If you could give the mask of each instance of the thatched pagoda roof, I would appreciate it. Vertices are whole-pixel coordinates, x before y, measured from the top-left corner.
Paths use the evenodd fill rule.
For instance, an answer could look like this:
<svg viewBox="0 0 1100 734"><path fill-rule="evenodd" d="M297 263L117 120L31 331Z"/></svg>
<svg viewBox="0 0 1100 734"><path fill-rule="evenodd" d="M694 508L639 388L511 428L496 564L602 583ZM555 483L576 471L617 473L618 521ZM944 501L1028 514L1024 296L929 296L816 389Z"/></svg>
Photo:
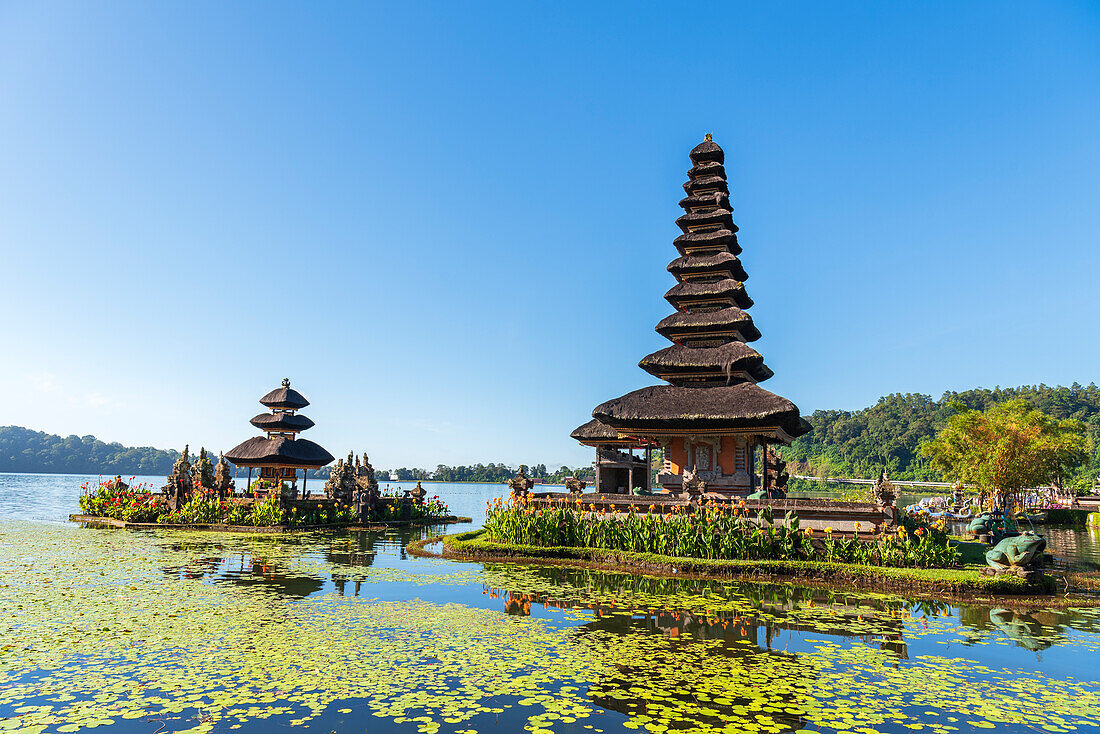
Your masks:
<svg viewBox="0 0 1100 734"><path fill-rule="evenodd" d="M792 438L802 435L810 430L809 424L802 420L797 407L790 401L747 382L729 386L683 387L665 385L643 388L597 406L593 411L593 416L618 430L643 432L662 431L711 433L743 428L779 428Z"/></svg>
<svg viewBox="0 0 1100 734"><path fill-rule="evenodd" d="M242 443L225 453L225 459L238 466L258 466L273 465L304 468L321 467L335 460L330 453L314 442L304 439L254 437Z"/></svg>
<svg viewBox="0 0 1100 734"><path fill-rule="evenodd" d="M722 163L714 161L706 161L694 166L687 172L689 179L694 179L706 177L719 177L726 180L726 172Z"/></svg>
<svg viewBox="0 0 1100 734"><path fill-rule="evenodd" d="M253 426L265 431L303 431L315 426L314 422L309 418L301 414L277 413L263 413L254 417L250 422Z"/></svg>
<svg viewBox="0 0 1100 734"><path fill-rule="evenodd" d="M716 191L724 193L728 196L729 192L728 185L724 177L718 176L704 176L690 180L682 185L686 194L690 196L696 196L708 192L712 192Z"/></svg>
<svg viewBox="0 0 1100 734"><path fill-rule="evenodd" d="M735 226L732 220L732 212L726 209L715 208L708 211L694 211L688 212L676 219L676 224L683 232L688 233L694 228L717 225L726 230L735 231Z"/></svg>
<svg viewBox="0 0 1100 734"><path fill-rule="evenodd" d="M689 376L703 372L717 372L729 376L732 372L741 371L748 373L755 381L760 382L769 379L774 373L764 364L762 355L745 343L735 341L718 347L698 348L674 345L648 355L639 362L640 367L653 375L671 381L673 375Z"/></svg>
<svg viewBox="0 0 1100 734"><path fill-rule="evenodd" d="M720 280L708 282L690 281L683 281L672 287L664 296L667 301L678 309L689 307L692 303L705 300L728 299L739 308L744 309L750 308L753 304L753 300L748 296L742 283L729 277Z"/></svg>
<svg viewBox="0 0 1100 734"><path fill-rule="evenodd" d="M685 312L676 312L661 320L655 328L658 333L674 341L679 341L687 335L699 333L723 333L731 331L737 331L744 341L750 342L759 339L761 335L749 314L739 308L731 307L714 311L689 313Z"/></svg>
<svg viewBox="0 0 1100 734"><path fill-rule="evenodd" d="M720 164L724 163L724 150L712 141L709 134L703 142L693 148L689 155L692 162L697 165L702 162L715 162Z"/></svg>
<svg viewBox="0 0 1100 734"><path fill-rule="evenodd" d="M676 238L673 243L682 255L687 255L691 251L703 249L717 251L726 251L734 255L740 254L741 250L736 237L736 226L732 229L723 229L707 232L685 233Z"/></svg>
<svg viewBox="0 0 1100 734"><path fill-rule="evenodd" d="M295 410L303 408L311 404L305 397L295 390L290 388L288 384L270 392L260 399L260 403L270 408Z"/></svg>
<svg viewBox="0 0 1100 734"><path fill-rule="evenodd" d="M667 270L680 280L683 276L704 274L724 274L737 281L747 280L748 276L738 258L725 250L711 255L686 255L676 259L669 263Z"/></svg>
<svg viewBox="0 0 1100 734"><path fill-rule="evenodd" d="M618 439L618 433L608 425L596 419L592 419L576 429L570 434L572 438L580 440Z"/></svg>

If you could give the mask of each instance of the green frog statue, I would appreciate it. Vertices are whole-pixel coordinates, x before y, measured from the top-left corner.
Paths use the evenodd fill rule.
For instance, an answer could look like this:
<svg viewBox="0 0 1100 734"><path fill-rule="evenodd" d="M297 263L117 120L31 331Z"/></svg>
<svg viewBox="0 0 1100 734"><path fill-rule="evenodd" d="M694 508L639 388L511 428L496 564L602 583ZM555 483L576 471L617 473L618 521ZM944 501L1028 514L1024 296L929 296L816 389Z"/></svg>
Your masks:
<svg viewBox="0 0 1100 734"><path fill-rule="evenodd" d="M1045 538L1030 531L1028 531L1016 536L1004 538L986 553L986 560L993 573L1015 572L1022 576L1038 570L1046 544Z"/></svg>
<svg viewBox="0 0 1100 734"><path fill-rule="evenodd" d="M994 514L991 512L985 512L974 518L967 526L967 531L975 536L979 535L992 533L993 528Z"/></svg>

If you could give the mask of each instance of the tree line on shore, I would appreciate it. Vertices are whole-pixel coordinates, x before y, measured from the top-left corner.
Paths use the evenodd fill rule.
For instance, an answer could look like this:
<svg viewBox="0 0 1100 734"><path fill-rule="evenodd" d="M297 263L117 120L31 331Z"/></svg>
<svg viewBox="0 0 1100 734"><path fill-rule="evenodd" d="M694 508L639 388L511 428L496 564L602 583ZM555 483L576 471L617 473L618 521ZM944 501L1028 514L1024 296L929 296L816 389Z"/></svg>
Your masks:
<svg viewBox="0 0 1100 734"><path fill-rule="evenodd" d="M90 435L65 437L16 426L0 426L0 472L25 473L53 473L99 475L168 476L181 451L148 447L128 447L116 442L106 443ZM478 464L470 466L437 466L434 471L404 467L392 470L377 470L380 480L401 481L428 480L455 482L500 482L515 476L519 467L498 463ZM551 473L545 464L521 465L527 475L547 482L562 481L575 470L564 466ZM309 472L310 479L327 479L331 468L326 466ZM590 466L578 468L578 475L592 477L593 471Z"/></svg>
<svg viewBox="0 0 1100 734"><path fill-rule="evenodd" d="M549 483L560 483L575 472L579 477L594 479L594 469L590 466L571 468L564 465L552 472L543 464L528 465L522 464L518 466L494 463L486 464L479 463L471 466L462 465L456 466L438 465L434 470L401 468L390 470L382 470L378 472L380 481L412 481L469 482L492 483L502 482L515 476L520 469L529 477ZM327 469L318 469L319 475L324 476Z"/></svg>
<svg viewBox="0 0 1100 734"><path fill-rule="evenodd" d="M1068 387L1043 385L945 392L939 400L920 394L892 394L879 399L875 405L857 411L819 410L807 418L815 429L782 450L790 473L823 477L874 478L884 468L893 479L923 481L945 481L943 473L921 449L921 443L932 439L944 428L960 406L982 412L1013 400L1021 400L1055 419L1074 419L1084 423L1091 446L1087 460L1065 481L1072 486L1090 485L1100 477L1100 390L1095 383L1085 386L1075 383Z"/></svg>
<svg viewBox="0 0 1100 734"><path fill-rule="evenodd" d="M1100 386L1074 384L1068 387L1043 385L947 392L937 401L928 395L895 393L882 398L874 405L857 411L817 410L808 419L815 429L782 450L791 474L874 479L883 468L896 480L944 481L943 474L920 449L922 442L932 439L956 412L953 402L980 412L1016 398L1057 419L1076 419L1084 422L1091 445L1088 461L1067 481L1072 484L1090 484L1100 478ZM100 441L93 436L59 436L15 426L0 427L0 472L148 475L168 475L180 452L149 447L129 447ZM428 480L458 482L499 482L514 476L518 467L500 463L478 464L470 466L437 466L434 470L404 467L378 471L380 480ZM564 466L551 472L545 464L523 465L528 476L548 482L561 482L575 470ZM577 467L579 476L592 478L592 466ZM328 478L328 467L310 473L310 478Z"/></svg>

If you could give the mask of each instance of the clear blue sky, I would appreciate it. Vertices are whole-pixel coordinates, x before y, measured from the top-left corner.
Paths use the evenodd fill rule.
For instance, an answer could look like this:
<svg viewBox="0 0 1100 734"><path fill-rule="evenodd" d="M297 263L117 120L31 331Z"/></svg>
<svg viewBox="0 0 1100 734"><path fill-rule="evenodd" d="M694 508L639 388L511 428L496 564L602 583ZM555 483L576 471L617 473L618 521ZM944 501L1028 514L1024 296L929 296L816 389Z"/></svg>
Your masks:
<svg viewBox="0 0 1100 734"><path fill-rule="evenodd" d="M258 398L287 375L311 400L312 437L334 453L366 449L378 467L502 461L582 464L592 457L567 437L597 403L655 381L635 365L642 356L667 344L652 327L672 310L663 300L689 150L709 131L725 150L762 353L777 375L764 385L803 408L860 408L886 393L1100 380L1097 302L1100 228L1100 6L1094 3L272 3L175 2L49 3L0 3L0 339L0 423L143 445L229 447L250 436Z"/></svg>

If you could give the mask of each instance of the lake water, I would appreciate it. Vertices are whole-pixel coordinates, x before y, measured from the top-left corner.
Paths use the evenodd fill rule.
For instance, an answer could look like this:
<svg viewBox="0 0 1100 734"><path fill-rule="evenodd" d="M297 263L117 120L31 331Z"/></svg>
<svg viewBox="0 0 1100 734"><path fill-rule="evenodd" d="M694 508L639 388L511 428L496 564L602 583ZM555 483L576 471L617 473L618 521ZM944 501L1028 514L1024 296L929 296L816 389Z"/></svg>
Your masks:
<svg viewBox="0 0 1100 734"><path fill-rule="evenodd" d="M68 524L83 476L0 475L0 731L223 732L562 732L823 732L1100 731L1100 609L1006 609L978 602L966 605L766 584L695 581L549 567L457 562L410 557L404 545L434 530L247 536L163 530L142 532L82 528ZM503 485L424 485L480 524L486 501L506 493ZM1097 543L1086 533L1072 536L1087 557Z"/></svg>

